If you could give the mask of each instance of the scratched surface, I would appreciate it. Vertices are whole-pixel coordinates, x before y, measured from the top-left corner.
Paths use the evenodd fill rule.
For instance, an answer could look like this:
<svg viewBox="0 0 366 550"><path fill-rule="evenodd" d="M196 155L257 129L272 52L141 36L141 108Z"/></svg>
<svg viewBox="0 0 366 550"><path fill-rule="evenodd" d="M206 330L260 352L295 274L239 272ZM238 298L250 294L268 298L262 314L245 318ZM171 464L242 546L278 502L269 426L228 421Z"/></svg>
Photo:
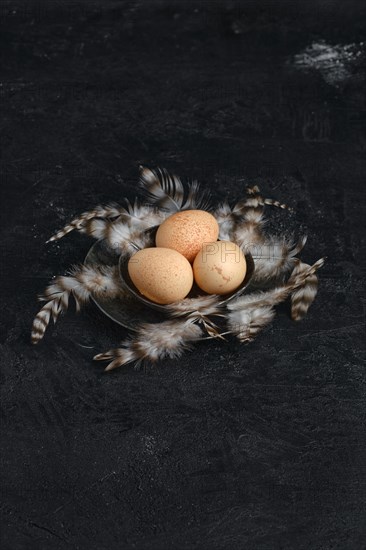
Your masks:
<svg viewBox="0 0 366 550"><path fill-rule="evenodd" d="M2 155L1 272L2 276L1 341L1 550L127 549L150 550L293 550L363 550L366 520L365 350L363 340L365 313L365 152L364 119L365 7L362 2L247 2L244 8L233 2L79 2L2 2ZM91 356L116 345L127 334L91 306L79 315L70 310L35 349L29 342L30 323L38 308L36 298L52 276L83 260L92 242L86 237L71 235L57 244L44 245L47 238L75 214L101 203L135 197L138 164L162 165L211 189L216 200L240 197L246 184L259 184L266 195L292 204L297 214L269 211L271 228L290 228L310 236L302 257L310 263L325 255L329 258L320 273L320 292L306 319L298 325L290 321L286 307L280 308L274 323L250 346L204 342L178 361L167 361L141 372L128 367L106 375Z"/></svg>

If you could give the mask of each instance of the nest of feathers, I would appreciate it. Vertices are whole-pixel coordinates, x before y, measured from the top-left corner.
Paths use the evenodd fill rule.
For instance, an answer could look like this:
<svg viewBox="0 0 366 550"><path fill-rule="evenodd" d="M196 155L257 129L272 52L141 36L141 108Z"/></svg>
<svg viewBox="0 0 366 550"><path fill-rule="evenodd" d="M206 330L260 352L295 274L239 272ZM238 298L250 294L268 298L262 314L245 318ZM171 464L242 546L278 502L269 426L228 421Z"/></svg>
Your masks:
<svg viewBox="0 0 366 550"><path fill-rule="evenodd" d="M139 185L144 197L132 204L126 201L124 206L113 204L98 206L74 219L46 242L59 240L72 231L83 233L103 242L117 254L130 256L138 250L151 245L151 234L148 230L159 225L169 216L181 210L201 209L210 212L217 220L219 227L219 239L234 242L242 249L251 253L255 268L249 286L243 294L226 303L218 295L201 295L183 300L166 306L166 319L156 323L143 322L136 329L135 333L126 339L116 348L94 356L95 360L108 361L107 371L130 363L155 362L164 358L177 358L196 342L205 338L225 339L227 335L233 335L242 343L250 343L274 318L277 304L289 299L291 303L291 318L296 321L303 319L316 295L318 283L316 272L324 263L323 257L310 266L297 257L307 241L305 236L296 241L287 235L271 235L266 231L265 208L271 206L287 210L287 206L275 200L263 198L257 186L246 189L246 197L232 206L226 201L214 207L207 192L200 192L197 182L184 185L178 177L163 169L150 169L141 167ZM94 264L76 266L65 276L56 276L38 299L44 304L34 319L31 338L36 345L43 337L51 319L55 322L61 314L66 312L71 296L75 301L77 311L91 299L108 300L127 298L127 290L122 284L118 265L110 266Z"/></svg>

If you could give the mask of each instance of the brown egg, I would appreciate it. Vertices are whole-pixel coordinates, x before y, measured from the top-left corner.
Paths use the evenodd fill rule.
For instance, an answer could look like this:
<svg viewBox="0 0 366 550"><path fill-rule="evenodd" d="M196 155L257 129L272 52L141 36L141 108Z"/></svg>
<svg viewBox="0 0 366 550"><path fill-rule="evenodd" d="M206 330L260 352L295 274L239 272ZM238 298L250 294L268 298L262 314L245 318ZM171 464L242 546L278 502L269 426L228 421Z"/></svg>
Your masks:
<svg viewBox="0 0 366 550"><path fill-rule="evenodd" d="M191 289L193 282L193 275L192 268L187 259L178 252L174 250L166 248L146 248L139 251L131 257L128 263L128 272L132 281L139 291L147 298L159 304L167 304L179 301L186 297Z"/></svg>
<svg viewBox="0 0 366 550"><path fill-rule="evenodd" d="M232 292L238 288L244 280L246 272L246 261L243 253L239 246L232 242L228 241L217 241L211 243L205 244L197 255L194 261L193 266L194 277L197 284L201 289L210 294L226 294Z"/></svg>
<svg viewBox="0 0 366 550"><path fill-rule="evenodd" d="M193 262L194 259L204 243L216 241L219 233L219 227L217 222L213 215L205 211L199 210L185 210L172 215L163 222L158 229L156 236L156 246L173 249L181 253L189 262Z"/></svg>

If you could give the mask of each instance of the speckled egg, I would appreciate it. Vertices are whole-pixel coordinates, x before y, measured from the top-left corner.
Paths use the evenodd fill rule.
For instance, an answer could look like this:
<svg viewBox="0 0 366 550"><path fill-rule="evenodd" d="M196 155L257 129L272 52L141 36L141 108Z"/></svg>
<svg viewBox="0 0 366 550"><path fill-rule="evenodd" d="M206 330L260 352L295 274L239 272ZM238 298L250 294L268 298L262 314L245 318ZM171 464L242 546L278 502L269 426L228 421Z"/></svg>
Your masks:
<svg viewBox="0 0 366 550"><path fill-rule="evenodd" d="M141 294L147 298L159 304L167 304L179 301L186 297L192 287L193 281L193 273L191 265L185 257L175 250L167 248L146 248L139 251L131 257L128 263L128 272L132 281Z"/></svg>
<svg viewBox="0 0 366 550"><path fill-rule="evenodd" d="M219 227L217 222L213 215L205 211L199 210L186 210L174 214L165 220L159 227L156 234L156 246L174 249L183 255L189 262L193 262L194 259L204 243L212 242L217 240L219 232Z"/></svg>
<svg viewBox="0 0 366 550"><path fill-rule="evenodd" d="M201 289L210 294L217 294L221 295L230 293L237 289L244 280L246 272L246 261L243 253L239 246L232 242L228 241L218 241L204 244L194 261L193 266L194 277L197 284Z"/></svg>

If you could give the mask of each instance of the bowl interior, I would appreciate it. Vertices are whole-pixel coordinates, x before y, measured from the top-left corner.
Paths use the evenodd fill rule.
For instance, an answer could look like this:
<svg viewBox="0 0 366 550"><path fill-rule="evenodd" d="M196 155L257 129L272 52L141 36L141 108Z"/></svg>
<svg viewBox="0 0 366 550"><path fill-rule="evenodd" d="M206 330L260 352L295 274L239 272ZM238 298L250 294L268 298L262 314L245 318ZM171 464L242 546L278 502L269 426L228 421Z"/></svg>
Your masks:
<svg viewBox="0 0 366 550"><path fill-rule="evenodd" d="M150 308L166 313L168 310L167 305L158 304L150 300L140 293L140 291L136 288L129 275L128 270L128 263L130 256L124 255L120 257L119 264L121 282L124 289L132 295L141 303ZM234 292L219 296L220 300L220 304L224 304L242 294L248 286L253 275L254 271L254 262L251 254L246 252L245 256L247 267L245 278L239 287ZM203 291L194 283L192 289L186 298L195 298L199 296L208 295Z"/></svg>

